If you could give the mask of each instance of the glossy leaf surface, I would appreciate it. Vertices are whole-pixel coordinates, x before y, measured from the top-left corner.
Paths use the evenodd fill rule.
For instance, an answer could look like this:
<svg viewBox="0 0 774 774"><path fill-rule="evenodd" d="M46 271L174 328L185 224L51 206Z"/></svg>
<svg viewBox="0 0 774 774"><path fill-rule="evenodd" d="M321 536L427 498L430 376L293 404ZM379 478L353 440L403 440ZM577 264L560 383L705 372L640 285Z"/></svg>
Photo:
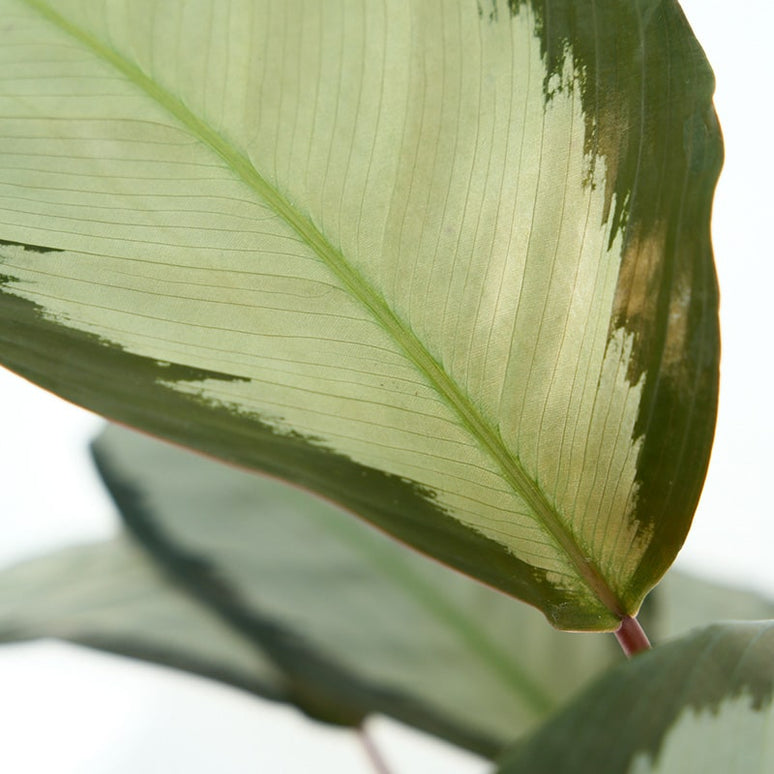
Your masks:
<svg viewBox="0 0 774 774"><path fill-rule="evenodd" d="M717 371L717 296L708 233L710 202L722 151L711 102L712 74L676 3L670 0L509 2L207 2L1 0L4 35L0 89L0 363L107 416L314 489L433 556L535 605L559 628L610 629L631 613L669 565L686 535L704 476L714 424Z"/></svg>
<svg viewBox="0 0 774 774"><path fill-rule="evenodd" d="M764 774L774 768L774 712L771 707L774 690L774 623L764 622L715 625L641 655L611 671L509 755L498 770L499 774L578 774L594 771L633 774Z"/></svg>

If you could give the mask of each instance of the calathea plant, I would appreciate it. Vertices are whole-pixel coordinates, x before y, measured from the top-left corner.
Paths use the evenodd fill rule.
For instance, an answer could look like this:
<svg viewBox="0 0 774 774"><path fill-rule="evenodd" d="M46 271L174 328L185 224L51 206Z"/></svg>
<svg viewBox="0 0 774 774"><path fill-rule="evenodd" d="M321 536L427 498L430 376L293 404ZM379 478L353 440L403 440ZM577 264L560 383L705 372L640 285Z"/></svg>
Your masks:
<svg viewBox="0 0 774 774"><path fill-rule="evenodd" d="M557 630L615 632L627 654L648 648L637 614L685 540L705 475L717 409L718 297L709 236L710 200L722 158L710 68L674 0L359 2L144 2L1 0L5 39L0 96L0 359L8 368L111 419L309 490L439 561L539 610ZM126 520L127 536L19 568L8 575L7 638L48 633L205 672L299 706L319 719L353 726L378 709L494 757L510 746L501 771L672 771L686 738L716 741L707 765L734 770L738 747L717 733L728 713L753 736L769 716L771 636L766 624L711 627L621 665L557 715L557 706L612 661L608 640L537 631L531 609L417 558L326 503L112 429L95 444L96 461ZM352 577L363 578L417 627L373 626ZM460 679L451 687L440 672L387 653L420 653L445 645ZM642 685L652 686L651 709L611 747L607 739ZM118 586L146 601L120 622L98 614ZM53 577L68 577L55 615L34 605ZM205 654L177 635L187 627L218 644ZM340 607L302 601L329 582ZM651 614L654 638L669 602L656 599ZM148 615L171 625L147 631ZM693 666L713 664L709 682Z"/></svg>

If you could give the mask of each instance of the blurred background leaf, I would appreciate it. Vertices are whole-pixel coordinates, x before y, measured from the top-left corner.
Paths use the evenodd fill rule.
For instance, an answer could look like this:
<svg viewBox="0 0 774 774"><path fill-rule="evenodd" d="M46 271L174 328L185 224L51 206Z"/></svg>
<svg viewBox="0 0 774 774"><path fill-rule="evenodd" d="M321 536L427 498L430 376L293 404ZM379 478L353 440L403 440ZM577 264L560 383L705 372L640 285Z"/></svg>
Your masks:
<svg viewBox="0 0 774 774"><path fill-rule="evenodd" d="M771 706L774 687L774 622L715 624L640 655L604 675L561 712L504 757L498 774L587 774L591 772L648 774L765 774L774 770L774 713Z"/></svg>
<svg viewBox="0 0 774 774"><path fill-rule="evenodd" d="M356 725L369 713L380 712L490 757L547 717L590 680L623 658L611 636L556 632L538 612L418 554L322 500L278 482L237 469L113 425L94 443L94 457L126 523L127 533L110 542L70 549L6 570L0 577L0 634L8 641L49 635L182 668L232 683L271 699L291 702L316 719ZM774 605L761 597L671 573L647 599L640 618L656 642L721 617L774 617Z"/></svg>

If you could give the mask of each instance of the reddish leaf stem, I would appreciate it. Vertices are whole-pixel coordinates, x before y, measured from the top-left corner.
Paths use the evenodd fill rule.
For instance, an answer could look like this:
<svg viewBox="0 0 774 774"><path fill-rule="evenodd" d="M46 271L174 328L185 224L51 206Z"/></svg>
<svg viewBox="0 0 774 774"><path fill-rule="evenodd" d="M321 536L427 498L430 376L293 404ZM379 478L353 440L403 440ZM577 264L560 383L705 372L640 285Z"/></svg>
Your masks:
<svg viewBox="0 0 774 774"><path fill-rule="evenodd" d="M358 736L366 755L374 770L378 774L391 774L389 767L376 746L373 739L370 736L362 724L356 730Z"/></svg>
<svg viewBox="0 0 774 774"><path fill-rule="evenodd" d="M636 618L629 616L623 618L620 626L615 632L616 637L625 655L630 658L637 653L650 649L651 646L647 636Z"/></svg>

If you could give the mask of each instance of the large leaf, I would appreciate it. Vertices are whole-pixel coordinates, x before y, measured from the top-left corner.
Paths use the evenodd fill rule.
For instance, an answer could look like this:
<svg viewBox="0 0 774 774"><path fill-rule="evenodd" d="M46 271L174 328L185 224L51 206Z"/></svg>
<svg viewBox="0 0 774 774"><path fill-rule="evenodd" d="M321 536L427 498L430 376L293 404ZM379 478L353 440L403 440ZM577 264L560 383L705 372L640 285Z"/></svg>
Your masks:
<svg viewBox="0 0 774 774"><path fill-rule="evenodd" d="M314 497L115 427L100 436L94 453L130 529L135 530L156 560L155 569L126 539L70 550L0 573L0 639L54 636L218 676L268 697L290 701L319 719L356 723L367 713L379 711L489 756L494 755L561 705L593 677L624 658L612 638L554 632L535 611L405 549L383 535ZM774 616L774 603L756 596L671 572L647 599L641 618L655 642L722 617L765 618ZM245 640L281 676L270 681L243 656ZM184 590L191 596L185 605L176 602Z"/></svg>
<svg viewBox="0 0 774 774"><path fill-rule="evenodd" d="M155 2L151 0L0 0L3 23L0 102L0 361L22 374L99 412L233 461L280 475L335 500L413 545L540 608L558 628L613 629L624 614L633 614L683 542L702 485L714 424L717 372L717 295L708 234L710 202L722 151L710 99L714 80L674 0L354 2Z"/></svg>
<svg viewBox="0 0 774 774"><path fill-rule="evenodd" d="M607 674L566 709L508 755L498 770L502 774L585 774L593 772L648 774L766 774L774 769L774 622L714 625L642 655Z"/></svg>

